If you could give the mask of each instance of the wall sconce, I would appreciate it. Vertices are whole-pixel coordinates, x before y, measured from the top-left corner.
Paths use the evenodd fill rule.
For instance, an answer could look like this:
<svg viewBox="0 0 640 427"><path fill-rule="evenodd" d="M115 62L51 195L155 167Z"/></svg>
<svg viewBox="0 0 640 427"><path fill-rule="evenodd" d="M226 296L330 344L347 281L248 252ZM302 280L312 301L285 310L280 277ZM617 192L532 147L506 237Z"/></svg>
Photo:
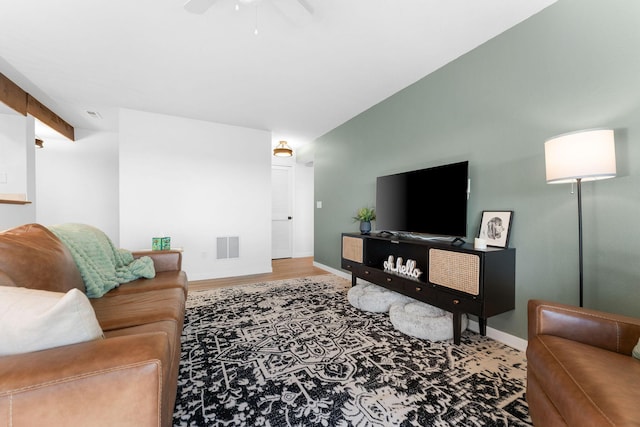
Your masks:
<svg viewBox="0 0 640 427"><path fill-rule="evenodd" d="M577 182L579 249L579 292L580 307L583 307L583 261L582 238L582 209L581 182L611 178L616 177L616 166L614 134L614 130L586 130L560 135L547 140L545 144L546 179L549 184Z"/></svg>
<svg viewBox="0 0 640 427"><path fill-rule="evenodd" d="M43 147L44 141L42 139L36 138L35 141L36 148L41 149L45 147Z"/></svg>
<svg viewBox="0 0 640 427"><path fill-rule="evenodd" d="M279 157L291 157L293 154L293 150L289 146L286 141L280 141L278 145L275 147L273 151L273 155Z"/></svg>

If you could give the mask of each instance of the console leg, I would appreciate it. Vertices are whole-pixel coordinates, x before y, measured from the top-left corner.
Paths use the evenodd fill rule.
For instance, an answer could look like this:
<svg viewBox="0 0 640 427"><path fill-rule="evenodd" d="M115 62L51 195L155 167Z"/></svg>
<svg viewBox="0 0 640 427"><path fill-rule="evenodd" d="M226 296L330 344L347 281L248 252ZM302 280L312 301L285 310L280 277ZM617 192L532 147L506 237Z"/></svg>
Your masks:
<svg viewBox="0 0 640 427"><path fill-rule="evenodd" d="M352 287L356 286L357 278L353 273L352 276Z"/></svg>
<svg viewBox="0 0 640 427"><path fill-rule="evenodd" d="M486 326L487 321L486 318L479 317L478 319L479 327L479 331L482 336L486 336L486 330L487 324Z"/></svg>
<svg viewBox="0 0 640 427"><path fill-rule="evenodd" d="M461 313L457 312L453 312L453 326L454 344L458 345L459 343L460 345L461 335Z"/></svg>

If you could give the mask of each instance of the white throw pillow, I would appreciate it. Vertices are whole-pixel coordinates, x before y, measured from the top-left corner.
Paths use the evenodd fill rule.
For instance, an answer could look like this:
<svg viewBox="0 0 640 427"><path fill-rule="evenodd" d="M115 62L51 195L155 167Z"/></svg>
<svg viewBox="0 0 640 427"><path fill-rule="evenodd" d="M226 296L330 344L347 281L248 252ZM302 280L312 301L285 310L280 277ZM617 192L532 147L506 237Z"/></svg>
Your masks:
<svg viewBox="0 0 640 427"><path fill-rule="evenodd" d="M0 286L0 356L30 352L103 338L103 332L96 318L94 310L86 295L81 291L74 288L65 293L45 291L18 287Z"/></svg>

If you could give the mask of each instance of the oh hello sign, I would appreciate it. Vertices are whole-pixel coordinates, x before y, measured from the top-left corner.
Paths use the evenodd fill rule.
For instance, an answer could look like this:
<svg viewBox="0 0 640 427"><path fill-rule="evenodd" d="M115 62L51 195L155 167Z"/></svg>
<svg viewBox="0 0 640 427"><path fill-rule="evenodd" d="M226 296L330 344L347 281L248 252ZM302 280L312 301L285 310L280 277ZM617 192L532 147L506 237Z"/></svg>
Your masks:
<svg viewBox="0 0 640 427"><path fill-rule="evenodd" d="M403 264L403 259L400 257L398 257L396 262L394 262L394 256L390 254L387 260L388 261L384 261L384 270L390 272L410 278L417 279L421 276L423 272L418 268L416 266L416 261L411 259L407 259L406 264Z"/></svg>

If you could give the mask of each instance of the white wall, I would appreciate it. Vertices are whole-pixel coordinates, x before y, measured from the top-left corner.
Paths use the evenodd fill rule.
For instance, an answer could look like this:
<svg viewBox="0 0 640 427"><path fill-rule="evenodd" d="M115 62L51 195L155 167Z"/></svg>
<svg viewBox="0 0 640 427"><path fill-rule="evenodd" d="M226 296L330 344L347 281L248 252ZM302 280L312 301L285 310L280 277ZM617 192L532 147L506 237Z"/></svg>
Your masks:
<svg viewBox="0 0 640 427"><path fill-rule="evenodd" d="M40 224L49 225L71 222L89 224L105 232L118 247L119 241L118 150L118 134L111 132L92 132L82 129L75 129L76 142L65 139L45 139L44 148L36 150L36 188L37 200L36 219Z"/></svg>
<svg viewBox="0 0 640 427"><path fill-rule="evenodd" d="M172 239L172 247L183 247L183 268L192 280L271 272L271 132L131 110L121 110L119 119L120 131L119 163L120 171L120 245L129 249L150 248L152 238L158 234L168 234ZM216 260L216 237L238 236L240 240L240 258Z"/></svg>
<svg viewBox="0 0 640 427"><path fill-rule="evenodd" d="M150 238L157 234L171 235L173 247L184 247L184 268L192 280L271 272L271 207L270 168L272 160L269 132L123 109L121 113L120 132L93 132L76 128L76 141L47 139L43 150L31 150L36 162L35 191L37 206L0 205L0 224L3 228L36 221L46 225L69 222L87 223L105 231L117 246L133 249L150 248ZM294 158L284 160L294 171L294 230L293 257L313 256L313 218L314 212L312 163L302 164ZM225 236L240 236L241 258L221 260L216 259L215 238ZM16 132L25 140L25 117L17 116ZM9 222L4 211L13 211L20 214ZM32 211L32 218L24 214Z"/></svg>
<svg viewBox="0 0 640 427"><path fill-rule="evenodd" d="M34 163L35 151L34 120L29 116L25 117L18 114L0 114L0 173L6 174L6 183L0 183L0 193L18 193L25 194L32 203L24 205L10 204L0 204L0 230L11 228L22 224L35 222L35 204L36 200Z"/></svg>

